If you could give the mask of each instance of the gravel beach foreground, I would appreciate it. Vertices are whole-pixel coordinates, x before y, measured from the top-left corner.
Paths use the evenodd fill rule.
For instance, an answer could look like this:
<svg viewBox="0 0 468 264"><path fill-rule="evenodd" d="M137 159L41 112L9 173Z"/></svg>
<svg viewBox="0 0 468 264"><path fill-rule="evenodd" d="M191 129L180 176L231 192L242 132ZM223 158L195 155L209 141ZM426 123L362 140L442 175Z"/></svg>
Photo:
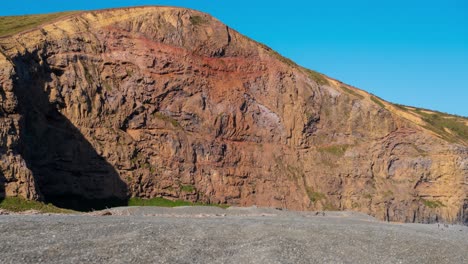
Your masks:
<svg viewBox="0 0 468 264"><path fill-rule="evenodd" d="M295 212L258 208L181 207L177 208L141 207L126 208L122 207L90 214L76 215L0 215L0 263L468 263L468 227L458 226L388 223L378 221L366 215L352 212Z"/></svg>

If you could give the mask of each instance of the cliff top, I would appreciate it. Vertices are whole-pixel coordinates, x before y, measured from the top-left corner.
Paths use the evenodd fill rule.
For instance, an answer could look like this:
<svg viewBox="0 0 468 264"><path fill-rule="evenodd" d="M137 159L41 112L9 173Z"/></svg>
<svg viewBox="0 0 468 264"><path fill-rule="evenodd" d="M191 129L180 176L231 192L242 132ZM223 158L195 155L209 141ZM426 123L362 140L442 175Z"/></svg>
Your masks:
<svg viewBox="0 0 468 264"><path fill-rule="evenodd" d="M305 71L308 75L318 83L337 86L346 92L352 95L361 98L365 98L393 113L403 117L436 134L441 138L449 142L455 143L468 144L468 118L466 117L448 114L426 109L389 103L379 98L364 91L355 88L316 72L303 68L292 61L282 56L263 44L256 42L264 50L284 63L296 68L300 68ZM192 12L199 12L190 9L174 7L152 6L139 6L137 7L130 7L88 11L74 11L48 14L44 14L20 16L10 16L0 17L0 38L6 38L18 34L36 30L51 24L67 20L74 16L92 13L92 14L119 11L126 11L131 12L138 9L150 10L155 9L166 9L189 10ZM196 16L190 21L194 24L202 24L197 20L205 18ZM135 13L146 12L141 10ZM127 13L130 18L131 13Z"/></svg>
<svg viewBox="0 0 468 264"><path fill-rule="evenodd" d="M0 16L0 37L6 37L23 32L33 30L39 28L44 25L52 23L81 14L85 13L100 12L111 12L117 10L125 10L146 9L163 8L167 8L185 10L190 10L186 8L175 7L159 6L136 6L134 7L130 7L114 8L97 10L81 11L71 11L55 13L43 14L26 15L10 16Z"/></svg>

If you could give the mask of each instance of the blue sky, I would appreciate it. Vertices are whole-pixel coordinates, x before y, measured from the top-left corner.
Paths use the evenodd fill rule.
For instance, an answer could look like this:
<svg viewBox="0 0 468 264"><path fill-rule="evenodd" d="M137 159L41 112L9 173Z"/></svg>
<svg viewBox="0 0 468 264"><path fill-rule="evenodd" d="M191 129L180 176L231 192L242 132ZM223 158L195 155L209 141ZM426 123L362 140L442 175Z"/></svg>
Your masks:
<svg viewBox="0 0 468 264"><path fill-rule="evenodd" d="M53 0L34 1L24 0L16 0L3 2L0 15L14 15L53 12L67 10L83 10L140 5L167 5L188 7L209 13L233 28L248 36L269 46L300 64L375 94L389 101L409 105L427 108L460 115L468 116L468 0L425 1L415 0L372 1L364 0L279 1L241 0L187 0L171 1L127 0L104 1L88 0L73 1Z"/></svg>

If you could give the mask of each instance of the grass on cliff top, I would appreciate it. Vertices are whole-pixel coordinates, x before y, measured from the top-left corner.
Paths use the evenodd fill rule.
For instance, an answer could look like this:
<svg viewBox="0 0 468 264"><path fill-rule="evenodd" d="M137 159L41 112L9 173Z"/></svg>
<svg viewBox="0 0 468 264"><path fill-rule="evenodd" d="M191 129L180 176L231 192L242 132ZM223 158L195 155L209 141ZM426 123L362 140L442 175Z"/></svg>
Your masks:
<svg viewBox="0 0 468 264"><path fill-rule="evenodd" d="M342 87L340 88L349 94L353 95L353 96L357 97L362 100L365 98L364 96L353 90L344 86L340 86Z"/></svg>
<svg viewBox="0 0 468 264"><path fill-rule="evenodd" d="M371 95L370 99L379 106L384 109L386 108L383 102L375 96L373 95Z"/></svg>
<svg viewBox="0 0 468 264"><path fill-rule="evenodd" d="M449 142L453 143L458 142L464 143L468 143L468 118L466 117L445 113L433 110L408 106L392 103L395 107L403 111L411 111L419 115L422 120L428 124L423 127L432 131L437 134L443 139ZM371 100L382 108L387 109L381 99L376 96L371 95Z"/></svg>
<svg viewBox="0 0 468 264"><path fill-rule="evenodd" d="M180 200L176 200L174 201L158 197L156 198L149 199L137 198L130 198L128 202L128 206L150 206L169 207L190 206L214 206L224 208L230 207L228 205L222 204L208 204L196 202L196 203Z"/></svg>
<svg viewBox="0 0 468 264"><path fill-rule="evenodd" d="M304 70L308 75L308 76L320 85L329 85L329 82L325 75L315 71L301 66L292 60L282 55L266 45L262 43L252 39L249 39L254 42L260 46L266 51L276 58L280 61L292 67L293 67Z"/></svg>
<svg viewBox="0 0 468 264"><path fill-rule="evenodd" d="M468 142L468 128L467 123L468 119L465 117L457 116L435 111L417 108L413 108L404 107L407 109L412 109L416 113L429 125L424 127L428 129L439 135L444 139L450 142L456 142L460 141Z"/></svg>
<svg viewBox="0 0 468 264"><path fill-rule="evenodd" d="M51 204L46 204L41 202L28 200L18 197L7 197L0 201L0 209L2 209L13 212L22 212L30 210L36 210L42 213L75 213L75 211L61 208L55 206Z"/></svg>
<svg viewBox="0 0 468 264"><path fill-rule="evenodd" d="M59 18L65 16L72 14L77 12L63 12L61 13L45 14L37 15L15 16L8 16L0 17L0 37L11 35L17 33L35 28L41 25Z"/></svg>

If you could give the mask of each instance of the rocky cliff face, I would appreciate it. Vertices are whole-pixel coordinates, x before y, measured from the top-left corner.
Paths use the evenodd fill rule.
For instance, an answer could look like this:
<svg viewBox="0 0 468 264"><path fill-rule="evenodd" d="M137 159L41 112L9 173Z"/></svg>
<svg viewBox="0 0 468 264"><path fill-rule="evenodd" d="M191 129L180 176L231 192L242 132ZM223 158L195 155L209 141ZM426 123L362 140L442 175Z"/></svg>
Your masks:
<svg viewBox="0 0 468 264"><path fill-rule="evenodd" d="M108 201L130 197L158 197L246 206L251 205L278 207L300 210L358 210L391 221L421 222L440 221L468 223L468 144L466 140L466 119L442 115L428 111L393 105L362 91L317 73L301 68L268 48L241 35L208 15L190 10L161 7L138 8L79 13L29 31L0 39L0 87L1 97L0 120L0 194L43 200L65 205L69 200ZM446 121L456 122L459 130L439 126L427 118L436 116Z"/></svg>

